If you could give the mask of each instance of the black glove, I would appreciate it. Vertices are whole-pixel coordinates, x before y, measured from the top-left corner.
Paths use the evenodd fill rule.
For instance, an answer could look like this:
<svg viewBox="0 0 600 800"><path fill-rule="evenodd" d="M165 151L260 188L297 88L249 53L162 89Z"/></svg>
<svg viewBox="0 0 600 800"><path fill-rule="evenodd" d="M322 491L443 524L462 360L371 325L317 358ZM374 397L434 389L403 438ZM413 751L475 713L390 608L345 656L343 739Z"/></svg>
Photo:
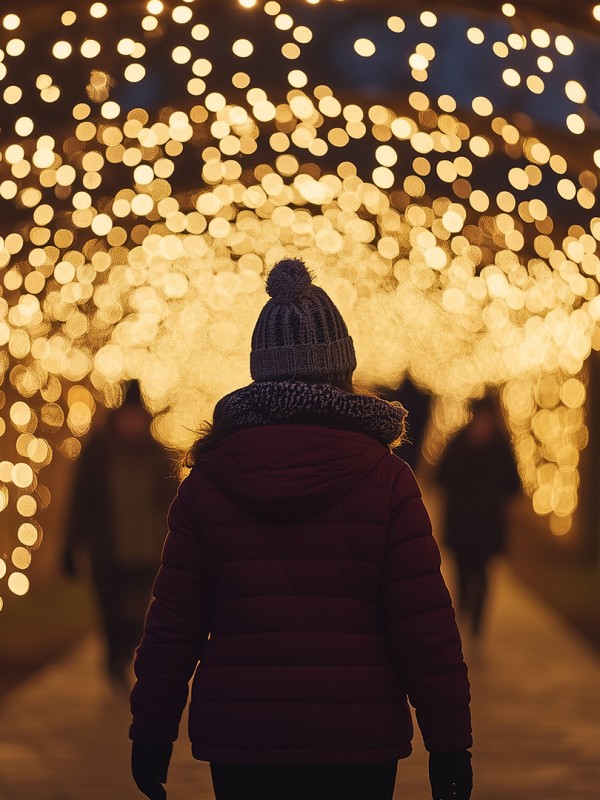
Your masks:
<svg viewBox="0 0 600 800"><path fill-rule="evenodd" d="M151 800L166 800L166 790L162 784L167 783L167 774L173 746L171 742L158 745L149 745L133 741L132 747L131 769L134 780L140 791Z"/></svg>
<svg viewBox="0 0 600 800"><path fill-rule="evenodd" d="M473 783L473 778L471 764L471 753L467 750L460 751L440 752L431 752L429 759L429 775L433 800L470 800Z"/></svg>

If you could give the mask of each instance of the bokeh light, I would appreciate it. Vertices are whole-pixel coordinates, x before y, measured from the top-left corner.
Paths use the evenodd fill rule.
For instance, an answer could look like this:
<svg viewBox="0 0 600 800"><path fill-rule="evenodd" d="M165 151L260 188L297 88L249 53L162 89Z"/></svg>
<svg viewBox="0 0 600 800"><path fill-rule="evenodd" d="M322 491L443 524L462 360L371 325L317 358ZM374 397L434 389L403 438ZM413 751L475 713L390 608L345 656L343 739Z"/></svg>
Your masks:
<svg viewBox="0 0 600 800"><path fill-rule="evenodd" d="M122 381L137 378L154 419L153 434L171 448L185 448L219 396L249 381L248 354L251 329L263 303L265 273L282 255L303 257L347 318L358 352L361 383L399 382L406 374L436 397L427 453L433 459L449 434L465 421L467 401L491 387L499 387L524 483L536 513L549 515L554 534L567 534L578 501L579 455L587 443L585 361L600 344L600 217L595 210L600 151L590 144L590 88L570 62L576 50L573 37L532 26L508 3L501 6L504 39L491 18L465 24L460 45L475 59L495 59L488 92L467 95L442 68L440 15L428 9L396 16L378 11L369 30L356 29L337 42L345 68L339 73L316 70L310 55L324 45L319 18L326 5L308 1L299 15L276 2L241 1L219 24L198 4L167 5L151 0L127 11L127 25L115 23L123 3L91 3L88 15L66 11L46 22L49 46L22 68L35 27L27 12L4 14L1 32L0 204L3 210L0 238L0 514L18 522L1 547L0 576L15 595L27 593L30 558L44 536L37 515L51 500L39 477L56 456L76 459L99 404L111 407L120 403ZM391 46L409 89L401 100L369 95L370 76ZM561 138L545 136L518 103L559 96L569 106L561 121ZM556 143L576 138L575 161ZM342 85L351 65L355 88ZM503 97L516 108L513 115L502 111ZM329 6L329 15L344 11L338 3Z"/></svg>

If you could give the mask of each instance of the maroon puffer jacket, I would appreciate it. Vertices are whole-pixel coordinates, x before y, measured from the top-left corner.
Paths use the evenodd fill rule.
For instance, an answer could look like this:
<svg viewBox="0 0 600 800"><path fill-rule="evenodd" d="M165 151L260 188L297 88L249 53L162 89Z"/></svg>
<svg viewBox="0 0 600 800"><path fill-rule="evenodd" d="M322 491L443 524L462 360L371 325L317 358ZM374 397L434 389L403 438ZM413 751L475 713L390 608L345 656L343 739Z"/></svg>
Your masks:
<svg viewBox="0 0 600 800"><path fill-rule="evenodd" d="M190 681L195 669L188 730L194 756L200 760L251 763L362 764L405 758L411 751L412 725L407 696L414 708L428 750L455 750L471 747L468 680L450 598L440 573L440 556L411 468L366 434L309 425L287 424L249 428L233 434L200 461L181 485L169 515L169 531L142 642L134 664L138 680L132 693L131 739L152 744L175 740Z"/></svg>

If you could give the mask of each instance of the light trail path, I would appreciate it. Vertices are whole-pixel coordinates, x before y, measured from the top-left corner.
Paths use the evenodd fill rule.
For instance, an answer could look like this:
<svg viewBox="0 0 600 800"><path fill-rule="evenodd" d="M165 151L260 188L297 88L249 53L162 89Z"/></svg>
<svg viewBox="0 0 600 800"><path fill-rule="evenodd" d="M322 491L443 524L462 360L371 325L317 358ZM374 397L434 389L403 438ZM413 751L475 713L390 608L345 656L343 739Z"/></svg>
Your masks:
<svg viewBox="0 0 600 800"><path fill-rule="evenodd" d="M507 566L500 564L486 638L476 646L465 637L465 652L469 663L474 699L476 800L597 800L600 784L600 657L535 600L512 576ZM0 797L7 800L133 800L140 797L129 776L128 708L126 698L114 693L106 684L99 669L100 647L96 637L90 635L65 657L53 663L8 695L0 707ZM192 760L188 753L187 740L182 736L175 749L168 782L169 800L209 800L212 796L207 765ZM429 800L425 755L418 734L413 757L399 765L396 797L400 800Z"/></svg>

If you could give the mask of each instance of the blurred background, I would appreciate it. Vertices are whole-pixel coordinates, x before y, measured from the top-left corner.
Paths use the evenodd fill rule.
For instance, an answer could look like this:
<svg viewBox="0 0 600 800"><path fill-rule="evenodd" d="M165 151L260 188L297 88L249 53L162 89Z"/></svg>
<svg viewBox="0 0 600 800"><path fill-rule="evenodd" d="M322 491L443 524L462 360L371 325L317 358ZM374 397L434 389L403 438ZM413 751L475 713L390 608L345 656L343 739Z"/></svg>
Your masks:
<svg viewBox="0 0 600 800"><path fill-rule="evenodd" d="M600 507L600 281L598 193L600 105L600 6L590 2L410 2L406 0L239 0L63 2L3 3L0 32L0 712L3 724L0 784L7 798L136 796L127 779L127 657L135 639L157 554L127 526L132 507L164 491L164 505L174 490L175 462L221 395L249 382L248 351L252 326L265 300L264 275L284 255L303 257L343 312L357 346L357 381L407 405L412 446L400 450L420 479L444 554L444 566L457 604L464 570L447 524L452 488L440 476L449 444L472 418L472 402L491 396L519 480L502 495L502 541L483 557L489 592L475 637L468 612L460 619L475 692L477 799L595 797L600 779ZM172 796L210 796L204 767L189 763L183 741L172 772ZM399 770L398 797L427 798L423 752ZM122 475L145 475L119 494L101 469L111 464ZM126 408L121 449L104 446ZM118 544L109 555L96 545L107 527ZM160 528L164 512L158 503L149 514ZM97 526L110 501L115 516Z"/></svg>

